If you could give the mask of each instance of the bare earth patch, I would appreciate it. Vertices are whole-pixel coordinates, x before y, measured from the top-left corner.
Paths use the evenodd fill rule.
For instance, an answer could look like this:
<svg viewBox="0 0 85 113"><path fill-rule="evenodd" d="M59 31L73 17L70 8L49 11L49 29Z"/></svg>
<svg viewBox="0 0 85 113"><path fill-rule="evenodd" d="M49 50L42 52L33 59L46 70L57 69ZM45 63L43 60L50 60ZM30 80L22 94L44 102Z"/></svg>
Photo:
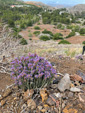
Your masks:
<svg viewBox="0 0 85 113"><path fill-rule="evenodd" d="M38 31L34 29L34 26L39 26L41 29L42 30L37 30L41 32L45 29L46 29L52 32L53 34L58 33L62 33L65 38L70 32L70 30L68 29L64 30L56 29L54 25L45 24L39 25L35 24L35 25L31 27L29 27L25 30L21 31L20 34L21 35L26 39L27 39L31 38L27 35L30 33L32 33L33 36L32 37L33 40L39 40L38 36L36 37L33 33L34 31ZM28 32L29 31L31 32Z"/></svg>
<svg viewBox="0 0 85 113"><path fill-rule="evenodd" d="M85 36L73 36L73 37L66 39L68 41L73 44L79 44L77 43L82 44L83 41L85 41Z"/></svg>

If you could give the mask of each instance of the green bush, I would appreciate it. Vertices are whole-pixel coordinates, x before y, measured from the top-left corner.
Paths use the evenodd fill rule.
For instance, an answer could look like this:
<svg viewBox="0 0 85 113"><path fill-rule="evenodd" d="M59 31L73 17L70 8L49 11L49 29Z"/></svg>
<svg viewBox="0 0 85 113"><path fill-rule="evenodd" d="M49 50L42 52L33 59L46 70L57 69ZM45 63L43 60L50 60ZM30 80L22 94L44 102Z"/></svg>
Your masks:
<svg viewBox="0 0 85 113"><path fill-rule="evenodd" d="M56 33L55 35L54 33L53 40L56 40L63 39L62 35L63 36L61 33Z"/></svg>
<svg viewBox="0 0 85 113"><path fill-rule="evenodd" d="M62 40L57 44L72 44L66 40Z"/></svg>
<svg viewBox="0 0 85 113"><path fill-rule="evenodd" d="M10 20L8 21L9 27L14 27L15 25L14 21L12 20Z"/></svg>
<svg viewBox="0 0 85 113"><path fill-rule="evenodd" d="M32 38L29 38L29 40L32 40Z"/></svg>
<svg viewBox="0 0 85 113"><path fill-rule="evenodd" d="M26 41L23 37L20 42L20 44L25 45L29 44L27 42L27 39Z"/></svg>
<svg viewBox="0 0 85 113"><path fill-rule="evenodd" d="M27 26L32 26L33 25L32 21L28 21L27 24Z"/></svg>
<svg viewBox="0 0 85 113"><path fill-rule="evenodd" d="M28 36L31 37L32 37L32 33L29 33Z"/></svg>
<svg viewBox="0 0 85 113"><path fill-rule="evenodd" d="M53 33L52 32L45 29L45 30L41 32L44 34L48 34L52 36L53 36Z"/></svg>
<svg viewBox="0 0 85 113"><path fill-rule="evenodd" d="M85 28L81 28L80 30L80 34L85 34Z"/></svg>
<svg viewBox="0 0 85 113"><path fill-rule="evenodd" d="M68 38L74 36L75 36L75 31L73 31L65 38Z"/></svg>
<svg viewBox="0 0 85 113"><path fill-rule="evenodd" d="M40 30L40 27L39 26L35 26L34 29L39 30Z"/></svg>
<svg viewBox="0 0 85 113"><path fill-rule="evenodd" d="M46 41L51 39L49 38L51 37L46 36L40 36L40 40Z"/></svg>
<svg viewBox="0 0 85 113"><path fill-rule="evenodd" d="M18 35L19 40L21 38L23 37L20 35Z"/></svg>
<svg viewBox="0 0 85 113"><path fill-rule="evenodd" d="M85 45L85 41L84 41L81 43Z"/></svg>
<svg viewBox="0 0 85 113"><path fill-rule="evenodd" d="M32 34L35 34L37 37L40 33L40 31L36 31Z"/></svg>
<svg viewBox="0 0 85 113"><path fill-rule="evenodd" d="M75 26L75 28L73 29L75 32L79 32L80 28L79 26Z"/></svg>
<svg viewBox="0 0 85 113"><path fill-rule="evenodd" d="M27 31L30 32L30 30Z"/></svg>
<svg viewBox="0 0 85 113"><path fill-rule="evenodd" d="M38 22L38 25L40 25L40 22Z"/></svg>
<svg viewBox="0 0 85 113"><path fill-rule="evenodd" d="M57 27L59 29L63 28L62 27L62 24L58 24Z"/></svg>

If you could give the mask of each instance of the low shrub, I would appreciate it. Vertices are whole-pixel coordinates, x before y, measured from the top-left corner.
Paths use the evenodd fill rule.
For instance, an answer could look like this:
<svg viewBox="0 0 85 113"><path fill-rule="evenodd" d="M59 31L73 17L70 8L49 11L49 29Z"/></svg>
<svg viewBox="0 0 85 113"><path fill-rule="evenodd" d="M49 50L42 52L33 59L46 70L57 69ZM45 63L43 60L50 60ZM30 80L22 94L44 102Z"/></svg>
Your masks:
<svg viewBox="0 0 85 113"><path fill-rule="evenodd" d="M63 28L62 27L62 24L58 24L57 27L59 29Z"/></svg>
<svg viewBox="0 0 85 113"><path fill-rule="evenodd" d="M83 35L85 34L85 28L81 28L80 30L80 34Z"/></svg>
<svg viewBox="0 0 85 113"><path fill-rule="evenodd" d="M24 38L20 35L18 35L19 40L20 38Z"/></svg>
<svg viewBox="0 0 85 113"><path fill-rule="evenodd" d="M51 39L50 38L49 36L48 36L42 35L44 36L40 36L40 40L46 41Z"/></svg>
<svg viewBox="0 0 85 113"><path fill-rule="evenodd" d="M40 33L40 31L36 31L32 34L35 34L37 37Z"/></svg>
<svg viewBox="0 0 85 113"><path fill-rule="evenodd" d="M27 45L28 44L26 40L23 38L22 38L20 42L20 44L25 45Z"/></svg>
<svg viewBox="0 0 85 113"><path fill-rule="evenodd" d="M53 36L53 33L52 32L45 29L45 30L41 32L44 34L48 34L52 36Z"/></svg>
<svg viewBox="0 0 85 113"><path fill-rule="evenodd" d="M34 29L39 30L40 30L40 27L39 26L35 26Z"/></svg>
<svg viewBox="0 0 85 113"><path fill-rule="evenodd" d="M63 39L62 35L63 36L61 33L56 33L55 35L54 33L53 40L56 40Z"/></svg>
<svg viewBox="0 0 85 113"><path fill-rule="evenodd" d="M29 40L32 40L32 38L29 38Z"/></svg>
<svg viewBox="0 0 85 113"><path fill-rule="evenodd" d="M32 54L28 53L30 54L26 57L22 56L21 58L17 58L11 62L12 67L11 68L12 71L11 74L12 79L14 79L16 84L21 88L25 90L30 89L43 88L45 86L50 84L54 75L55 73L56 75L56 71L49 62L42 57L40 57L35 54Z"/></svg>
<svg viewBox="0 0 85 113"><path fill-rule="evenodd" d="M85 45L85 41L84 41L81 43Z"/></svg>
<svg viewBox="0 0 85 113"><path fill-rule="evenodd" d="M29 33L28 36L31 37L32 37L32 33Z"/></svg>
<svg viewBox="0 0 85 113"><path fill-rule="evenodd" d="M62 40L57 44L72 44L66 40Z"/></svg>
<svg viewBox="0 0 85 113"><path fill-rule="evenodd" d="M39 21L37 25L40 25L40 23Z"/></svg>
<svg viewBox="0 0 85 113"><path fill-rule="evenodd" d="M65 38L68 38L74 36L75 36L75 31L73 31Z"/></svg>

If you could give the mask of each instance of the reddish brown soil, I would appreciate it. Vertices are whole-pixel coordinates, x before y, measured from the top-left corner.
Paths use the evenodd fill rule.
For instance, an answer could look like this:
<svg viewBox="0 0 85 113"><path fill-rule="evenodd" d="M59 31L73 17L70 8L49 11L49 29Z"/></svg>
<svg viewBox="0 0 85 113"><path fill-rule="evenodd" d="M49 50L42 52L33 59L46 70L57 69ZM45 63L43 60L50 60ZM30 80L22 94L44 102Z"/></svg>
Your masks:
<svg viewBox="0 0 85 113"><path fill-rule="evenodd" d="M55 28L55 26L54 25L44 24L38 25L36 24L33 26L32 27L28 27L27 29L20 32L20 33L25 39L29 39L32 38L32 40L39 40L39 37L34 35L33 32L36 31L38 31L33 28L35 27L34 26L40 26L39 27L42 29L40 30L39 31L41 32L45 29L46 29L52 32L53 34L58 33L62 33L63 35L63 37L65 37L69 35L70 31L69 29L63 30L62 30ZM73 44L79 44L77 43L81 44L84 40L85 42L85 36L74 36L72 37L71 37L67 39L66 40ZM31 33L32 35L32 37L29 37L28 34ZM30 32L27 31L31 30L30 31Z"/></svg>
<svg viewBox="0 0 85 113"><path fill-rule="evenodd" d="M65 58L61 59L57 58L51 58L50 61L51 62L55 64L57 72L59 71L61 73L66 74L64 73L72 74L76 74L79 69L82 73L85 73L85 61L81 61L79 62L69 58ZM0 73L0 91L3 89L5 89L7 85L12 85L10 84L15 83L11 80L10 75L4 73Z"/></svg>
<svg viewBox="0 0 85 113"><path fill-rule="evenodd" d="M13 82L10 77L11 76L5 73L0 73L0 93L1 91L1 90L6 88L7 85L11 85Z"/></svg>
<svg viewBox="0 0 85 113"><path fill-rule="evenodd" d="M73 37L66 39L68 41L73 44L79 44L77 43L81 44L84 40L85 42L85 36L73 36Z"/></svg>
<svg viewBox="0 0 85 113"><path fill-rule="evenodd" d="M54 58L49 60L54 63L56 67L57 73L59 71L61 73L66 74L64 73L72 74L76 74L78 70L79 72L79 70L83 73L85 73L85 61L84 60L79 62L73 59L67 58L60 59L58 58Z"/></svg>
<svg viewBox="0 0 85 113"><path fill-rule="evenodd" d="M52 32L53 34L58 33L62 33L65 38L70 32L70 30L69 29L63 30L61 30L54 28L56 26L47 24L38 25L36 24L33 26L32 27L28 27L27 29L20 32L20 33L25 39L29 39L31 37L28 37L29 32L30 33L33 35L32 38L34 40L39 40L38 35L37 37L34 35L33 34L34 31L38 31L33 28L35 27L34 26L35 26L39 26L41 29L42 30L38 30L41 32L45 29L46 29ZM31 30L30 31L30 32L27 31Z"/></svg>

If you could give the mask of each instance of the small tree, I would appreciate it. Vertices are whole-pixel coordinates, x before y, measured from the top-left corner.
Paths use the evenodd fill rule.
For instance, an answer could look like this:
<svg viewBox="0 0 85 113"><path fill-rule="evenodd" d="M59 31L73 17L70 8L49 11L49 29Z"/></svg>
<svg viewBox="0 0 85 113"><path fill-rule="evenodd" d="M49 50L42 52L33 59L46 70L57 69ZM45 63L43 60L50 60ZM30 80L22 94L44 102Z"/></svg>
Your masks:
<svg viewBox="0 0 85 113"><path fill-rule="evenodd" d="M53 40L56 40L63 39L62 35L63 36L61 33L56 33L55 35L54 33Z"/></svg>
<svg viewBox="0 0 85 113"><path fill-rule="evenodd" d="M40 27L39 26L35 26L34 29L39 30L40 30Z"/></svg>
<svg viewBox="0 0 85 113"><path fill-rule="evenodd" d="M46 36L40 36L40 40L46 41L51 39L49 38L51 37Z"/></svg>
<svg viewBox="0 0 85 113"><path fill-rule="evenodd" d="M62 40L57 44L72 44L66 40Z"/></svg>
<svg viewBox="0 0 85 113"><path fill-rule="evenodd" d="M26 40L23 38L22 38L20 42L20 44L25 45L27 45L28 44Z"/></svg>
<svg viewBox="0 0 85 113"><path fill-rule="evenodd" d="M85 34L85 28L81 28L80 30L80 34Z"/></svg>
<svg viewBox="0 0 85 113"><path fill-rule="evenodd" d="M73 31L65 38L68 38L74 36L75 36L75 31Z"/></svg>
<svg viewBox="0 0 85 113"><path fill-rule="evenodd" d="M14 21L12 20L10 20L8 21L9 27L14 27L15 25Z"/></svg>

